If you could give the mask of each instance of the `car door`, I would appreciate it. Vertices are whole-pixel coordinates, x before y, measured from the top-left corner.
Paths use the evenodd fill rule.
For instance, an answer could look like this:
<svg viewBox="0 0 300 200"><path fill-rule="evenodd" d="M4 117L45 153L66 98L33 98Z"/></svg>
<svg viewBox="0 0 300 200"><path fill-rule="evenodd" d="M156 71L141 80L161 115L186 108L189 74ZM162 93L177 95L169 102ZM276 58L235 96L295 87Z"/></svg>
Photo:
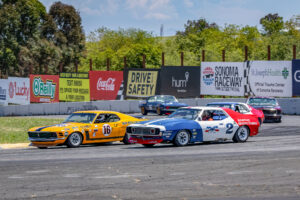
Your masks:
<svg viewBox="0 0 300 200"><path fill-rule="evenodd" d="M121 136L120 135L120 120L118 116L114 114L106 113L102 113L98 115L94 123L93 128L92 134L89 135L89 139L88 137L87 140L95 142L103 142L119 140Z"/></svg>
<svg viewBox="0 0 300 200"><path fill-rule="evenodd" d="M232 134L235 132L236 128L237 125L235 125L233 120L222 110L206 109L208 110L203 110L201 117L201 121L200 124L203 130L203 141L213 141L225 139L230 139L232 138ZM213 118L209 121L204 115L208 114L207 113Z"/></svg>

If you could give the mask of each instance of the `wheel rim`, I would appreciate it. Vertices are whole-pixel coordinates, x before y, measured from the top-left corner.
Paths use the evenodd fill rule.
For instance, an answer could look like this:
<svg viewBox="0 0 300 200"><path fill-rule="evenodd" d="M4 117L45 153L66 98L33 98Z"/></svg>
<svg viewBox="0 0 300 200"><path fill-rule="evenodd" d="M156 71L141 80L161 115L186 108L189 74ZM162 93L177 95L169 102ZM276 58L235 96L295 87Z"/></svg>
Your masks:
<svg viewBox="0 0 300 200"><path fill-rule="evenodd" d="M180 132L179 132L177 136L177 140L180 145L186 145L188 143L189 137L188 133L184 132L186 131L182 131Z"/></svg>
<svg viewBox="0 0 300 200"><path fill-rule="evenodd" d="M157 108L157 114L161 114L161 112L160 108Z"/></svg>
<svg viewBox="0 0 300 200"><path fill-rule="evenodd" d="M72 145L76 146L80 145L81 141L81 136L77 133L73 133L70 137L70 141L72 144Z"/></svg>
<svg viewBox="0 0 300 200"><path fill-rule="evenodd" d="M241 141L243 141L247 140L248 136L248 129L245 127L241 127L239 131L238 132L238 136Z"/></svg>

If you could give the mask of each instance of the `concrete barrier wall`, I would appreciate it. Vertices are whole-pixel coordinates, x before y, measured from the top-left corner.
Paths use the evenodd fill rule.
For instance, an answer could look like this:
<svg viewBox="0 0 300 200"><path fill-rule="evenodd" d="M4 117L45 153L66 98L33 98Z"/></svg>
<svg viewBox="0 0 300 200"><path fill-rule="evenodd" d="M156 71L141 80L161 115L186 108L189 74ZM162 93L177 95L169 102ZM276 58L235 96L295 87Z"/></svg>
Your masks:
<svg viewBox="0 0 300 200"><path fill-rule="evenodd" d="M139 100L112 100L110 101L103 101L81 102L72 102L50 103L38 104L22 105L18 105L0 106L0 116L19 116L42 115L64 115L69 114L75 111L84 110L109 110L118 111L124 113L140 113L139 104ZM284 114L289 114L293 115L295 114L300 115L300 98L279 98L278 101L282 108ZM234 98L230 99L228 98L224 99L222 98L218 99L202 98L197 98L195 99L180 99L180 102L184 102L191 106L204 106L208 103L215 102L246 102L246 98Z"/></svg>

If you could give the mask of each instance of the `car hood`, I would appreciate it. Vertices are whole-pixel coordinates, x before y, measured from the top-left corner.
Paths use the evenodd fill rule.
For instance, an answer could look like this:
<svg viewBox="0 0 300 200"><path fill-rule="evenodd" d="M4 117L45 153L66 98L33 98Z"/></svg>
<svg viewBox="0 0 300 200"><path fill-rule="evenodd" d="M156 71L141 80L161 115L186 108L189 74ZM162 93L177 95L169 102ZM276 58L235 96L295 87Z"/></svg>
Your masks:
<svg viewBox="0 0 300 200"><path fill-rule="evenodd" d="M54 125L46 126L34 127L29 130L30 131L48 131L53 132L62 130L79 129L81 127L85 125L90 125L88 124L72 122L68 122L70 123L63 123Z"/></svg>
<svg viewBox="0 0 300 200"><path fill-rule="evenodd" d="M184 103L174 102L165 102L167 103L162 103L162 105L167 106L173 106L184 107L188 106L188 105Z"/></svg>
<svg viewBox="0 0 300 200"><path fill-rule="evenodd" d="M157 120L144 121L134 125L137 126L147 127L156 126L161 126L165 127L166 130L186 129L199 129L200 127L200 125L196 122L193 120L184 119L172 118L166 118Z"/></svg>

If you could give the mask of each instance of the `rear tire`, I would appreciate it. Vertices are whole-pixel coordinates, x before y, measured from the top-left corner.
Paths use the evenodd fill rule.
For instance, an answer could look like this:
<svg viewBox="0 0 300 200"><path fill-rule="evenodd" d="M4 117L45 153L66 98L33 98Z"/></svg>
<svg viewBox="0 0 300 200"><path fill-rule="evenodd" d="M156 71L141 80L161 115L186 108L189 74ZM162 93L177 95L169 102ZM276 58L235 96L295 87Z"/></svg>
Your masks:
<svg viewBox="0 0 300 200"><path fill-rule="evenodd" d="M75 148L80 146L82 142L82 135L80 133L76 132L75 132L71 134L68 138L66 143L67 147L71 148Z"/></svg>
<svg viewBox="0 0 300 200"><path fill-rule="evenodd" d="M127 145L131 144L129 140L129 138L127 134L127 132L124 136L123 140L121 141L126 145Z"/></svg>
<svg viewBox="0 0 300 200"><path fill-rule="evenodd" d="M176 135L174 139L173 144L178 147L182 146L186 146L189 142L190 140L190 134L185 130L180 130Z"/></svg>
<svg viewBox="0 0 300 200"><path fill-rule="evenodd" d="M147 115L147 109L146 111L145 107L141 107L141 114L143 115Z"/></svg>
<svg viewBox="0 0 300 200"><path fill-rule="evenodd" d="M157 107L156 111L158 115L162 115L162 112L160 108L158 107Z"/></svg>
<svg viewBox="0 0 300 200"><path fill-rule="evenodd" d="M279 118L274 121L277 123L281 123L281 118Z"/></svg>
<svg viewBox="0 0 300 200"><path fill-rule="evenodd" d="M246 126L242 126L240 127L239 127L235 134L233 138L233 141L237 143L241 143L246 142L249 136L249 132L250 132L248 127Z"/></svg>

